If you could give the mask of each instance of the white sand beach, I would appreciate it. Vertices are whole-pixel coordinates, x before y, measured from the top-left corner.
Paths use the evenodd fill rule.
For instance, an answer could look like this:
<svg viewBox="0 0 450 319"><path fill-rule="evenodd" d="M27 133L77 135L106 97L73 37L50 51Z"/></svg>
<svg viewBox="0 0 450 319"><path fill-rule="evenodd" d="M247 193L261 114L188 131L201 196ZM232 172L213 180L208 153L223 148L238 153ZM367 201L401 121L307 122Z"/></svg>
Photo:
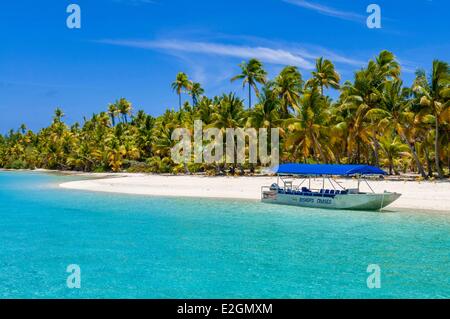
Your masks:
<svg viewBox="0 0 450 319"><path fill-rule="evenodd" d="M260 200L261 186L265 186L276 182L277 177L217 177L195 176L172 176L137 174L105 174L105 178L68 182L61 184L62 188L103 192L159 196L192 197L223 198ZM381 192L385 190L401 193L402 197L386 208L391 208L440 211L450 212L450 182L406 181L378 180L369 182L375 192ZM356 180L346 179L339 179L345 187L356 187ZM317 179L312 185L320 188L322 179ZM361 190L369 190L365 184L361 183ZM96 174L91 177L101 177L101 174Z"/></svg>

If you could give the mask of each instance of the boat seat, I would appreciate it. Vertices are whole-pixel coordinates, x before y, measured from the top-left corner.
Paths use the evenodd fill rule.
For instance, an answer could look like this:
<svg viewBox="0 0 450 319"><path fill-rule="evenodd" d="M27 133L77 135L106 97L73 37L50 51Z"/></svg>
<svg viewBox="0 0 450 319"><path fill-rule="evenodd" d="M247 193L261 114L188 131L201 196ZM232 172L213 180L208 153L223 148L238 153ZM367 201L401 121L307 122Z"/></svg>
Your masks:
<svg viewBox="0 0 450 319"><path fill-rule="evenodd" d="M337 194L340 194L341 191L340 190L336 190L335 193L335 194L339 195Z"/></svg>
<svg viewBox="0 0 450 319"><path fill-rule="evenodd" d="M348 194L348 190L342 190L341 193L343 195Z"/></svg>
<svg viewBox="0 0 450 319"><path fill-rule="evenodd" d="M325 190L324 189L320 189L320 194L323 194Z"/></svg>
<svg viewBox="0 0 450 319"><path fill-rule="evenodd" d="M306 187L302 187L302 192L310 192L310 190Z"/></svg>
<svg viewBox="0 0 450 319"><path fill-rule="evenodd" d="M330 194L333 195L335 192L335 190L330 190Z"/></svg>
<svg viewBox="0 0 450 319"><path fill-rule="evenodd" d="M325 194L329 194L330 192L331 191L327 189L326 191L325 189Z"/></svg>

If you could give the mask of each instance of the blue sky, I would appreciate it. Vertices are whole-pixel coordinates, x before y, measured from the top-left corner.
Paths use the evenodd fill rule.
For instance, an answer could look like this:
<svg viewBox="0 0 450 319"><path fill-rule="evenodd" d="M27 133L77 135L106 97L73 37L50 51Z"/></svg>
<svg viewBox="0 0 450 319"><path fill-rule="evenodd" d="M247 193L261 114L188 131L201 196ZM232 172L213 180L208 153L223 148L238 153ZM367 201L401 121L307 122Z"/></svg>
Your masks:
<svg viewBox="0 0 450 319"><path fill-rule="evenodd" d="M165 108L177 108L177 98L169 86L178 72L184 70L193 80L201 82L209 96L234 91L245 98L245 93L239 83L230 83L230 78L239 72L238 63L253 57L261 59L272 77L287 63L299 66L304 78L308 78L316 57L323 56L333 61L344 80L351 79L354 71L360 68L371 58L384 49L393 51L402 63L404 81L410 85L416 68L430 69L432 60L436 58L449 61L450 3L446 0L412 0L408 1L370 0L277 0L241 1L124 0L38 0L3 1L0 7L0 112L0 131L3 133L24 123L33 129L38 129L48 124L55 108L59 106L65 111L67 123L72 123L103 109L117 98L125 97L131 101L135 109L142 109L153 115L160 115ZM66 28L66 7L73 2L81 6L82 29L76 30ZM366 7L372 3L378 4L382 11L382 29L369 29L366 25Z"/></svg>

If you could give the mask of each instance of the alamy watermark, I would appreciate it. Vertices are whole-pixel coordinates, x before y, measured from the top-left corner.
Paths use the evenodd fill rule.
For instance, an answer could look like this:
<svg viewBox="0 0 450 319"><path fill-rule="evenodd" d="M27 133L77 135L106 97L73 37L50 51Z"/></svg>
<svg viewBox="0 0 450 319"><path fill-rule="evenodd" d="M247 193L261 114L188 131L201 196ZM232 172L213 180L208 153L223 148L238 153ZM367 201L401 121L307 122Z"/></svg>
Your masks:
<svg viewBox="0 0 450 319"><path fill-rule="evenodd" d="M379 5L377 4L370 4L367 8L366 12L371 14L367 17L366 23L367 27L371 29L377 28L377 29L381 28L381 9Z"/></svg>
<svg viewBox="0 0 450 319"><path fill-rule="evenodd" d="M367 273L371 273L368 277L366 282L369 289L380 289L381 287L381 267L377 264L369 264L367 268Z"/></svg>
<svg viewBox="0 0 450 319"><path fill-rule="evenodd" d="M69 4L66 9L66 11L69 15L66 20L66 24L69 29L81 29L81 9L80 5L76 4ZM374 29L374 28L378 29L382 27L381 24L381 7L377 4L371 4L366 7L366 12L371 14L367 17L366 24L369 29Z"/></svg>
<svg viewBox="0 0 450 319"><path fill-rule="evenodd" d="M71 4L67 6L66 11L69 15L66 20L66 24L67 28L72 29L80 29L81 27L81 9L79 5L77 4Z"/></svg>
<svg viewBox="0 0 450 319"><path fill-rule="evenodd" d="M279 164L279 128L270 128L270 147L268 150L269 129L265 128L231 128L221 129L211 127L204 129L202 120L195 120L193 132L186 128L178 128L174 130L171 137L173 141L178 141L175 146L171 148L171 156L173 161L178 164L191 162L212 164L216 163L243 164L248 163L274 167ZM245 157L248 152L248 158Z"/></svg>
<svg viewBox="0 0 450 319"><path fill-rule="evenodd" d="M81 269L79 265L75 264L67 265L66 272L70 274L69 275L66 280L66 284L69 289L75 289L73 288L80 289L81 287Z"/></svg>

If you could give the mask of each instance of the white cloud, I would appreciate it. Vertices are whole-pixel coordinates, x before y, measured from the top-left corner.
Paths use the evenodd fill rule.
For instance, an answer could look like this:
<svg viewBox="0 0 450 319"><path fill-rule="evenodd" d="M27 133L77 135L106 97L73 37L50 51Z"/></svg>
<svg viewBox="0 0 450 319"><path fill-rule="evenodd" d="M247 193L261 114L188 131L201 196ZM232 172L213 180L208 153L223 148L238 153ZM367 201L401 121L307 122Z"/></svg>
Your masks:
<svg viewBox="0 0 450 319"><path fill-rule="evenodd" d="M327 6L303 0L282 0L283 2L307 9L312 10L321 14L338 18L351 21L361 22L365 21L366 18L362 15L352 12L344 11Z"/></svg>
<svg viewBox="0 0 450 319"><path fill-rule="evenodd" d="M346 57L342 55L325 48L315 46L294 44L290 50L296 54L298 54L305 58L314 60L319 57L323 57L330 60L334 63L339 64L343 64L351 66L361 67L367 63L367 61L360 60L353 58Z"/></svg>
<svg viewBox="0 0 450 319"><path fill-rule="evenodd" d="M300 54L296 54L284 49L272 48L261 46L253 46L235 45L215 43L205 42L187 41L174 39L174 40L141 41L131 40L103 40L99 42L103 43L124 46L147 49L159 49L178 52L194 53L232 57L245 59L256 58L267 63L283 65L294 65L304 69L314 69L314 64L304 58Z"/></svg>
<svg viewBox="0 0 450 319"><path fill-rule="evenodd" d="M105 39L97 42L108 44L153 50L162 50L180 58L185 54L193 53L200 54L239 58L245 59L256 58L266 63L277 65L295 65L302 69L309 70L314 69L314 61L319 57L323 57L329 59L335 63L360 67L364 65L366 61L356 59L347 57L325 48L311 45L294 43L280 43L263 39L259 39L260 45L246 45L224 44L216 42L194 41L176 39L154 40L147 41L143 40L123 40Z"/></svg>
<svg viewBox="0 0 450 319"><path fill-rule="evenodd" d="M236 59L247 60L251 58L256 58L266 63L265 68L271 77L275 76L285 65L294 65L305 71L309 71L315 68L315 60L319 57L323 57L335 63L339 72L351 74L355 68L363 67L367 63L365 59L359 60L354 56L348 57L326 48L314 45L270 40L261 38L223 35L213 37L209 36L200 40L192 39L192 35L172 34L169 38L150 40L116 39L107 39L95 41L100 43L149 50L160 51L176 58L183 70L189 74L192 80L202 83L208 91L218 94L228 89L232 90L232 86L229 80L238 71Z"/></svg>

